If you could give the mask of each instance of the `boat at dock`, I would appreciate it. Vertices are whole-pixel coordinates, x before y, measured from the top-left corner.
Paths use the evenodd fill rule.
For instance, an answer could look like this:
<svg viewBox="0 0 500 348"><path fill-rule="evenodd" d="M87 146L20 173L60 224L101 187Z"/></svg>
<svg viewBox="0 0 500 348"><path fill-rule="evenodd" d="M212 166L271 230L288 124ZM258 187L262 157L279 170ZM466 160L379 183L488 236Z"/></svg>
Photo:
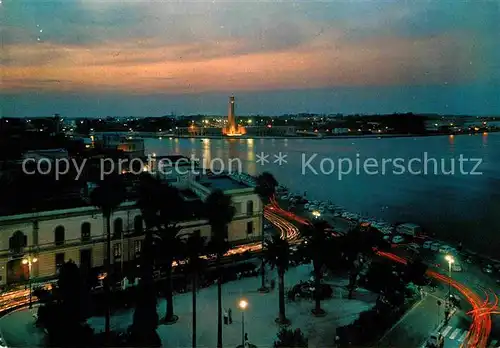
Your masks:
<svg viewBox="0 0 500 348"><path fill-rule="evenodd" d="M288 191L276 190L277 198L289 204L289 207L295 208L296 205L303 205L304 210L314 214L320 213L329 215L331 217L344 219L356 224L360 223L368 225L380 231L384 234L391 234L395 232L395 224L383 220L375 217L368 217L356 212L351 212L339 205L335 204L330 201L324 201L307 199L304 195Z"/></svg>

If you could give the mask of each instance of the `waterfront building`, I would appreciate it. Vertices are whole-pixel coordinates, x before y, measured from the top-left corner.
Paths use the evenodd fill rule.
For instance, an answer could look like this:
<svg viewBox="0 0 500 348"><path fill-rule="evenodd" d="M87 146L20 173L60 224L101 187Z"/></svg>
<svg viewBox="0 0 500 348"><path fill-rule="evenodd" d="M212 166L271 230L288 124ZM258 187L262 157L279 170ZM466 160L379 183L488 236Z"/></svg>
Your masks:
<svg viewBox="0 0 500 348"><path fill-rule="evenodd" d="M81 203L77 206L61 209L15 214L0 217L0 287L28 279L28 267L22 263L23 258L36 257L38 261L32 265L32 278L41 279L56 277L58 269L65 261L72 260L85 269L103 266L106 248L105 221L99 209ZM243 244L260 240L262 231L262 203L253 188L224 175L201 176L195 180L179 183L180 192L186 201L203 201L214 189L220 189L231 198L237 214L228 226L227 239L232 245ZM125 262L136 260L140 255L145 226L135 201L127 201L114 211L111 219L112 245L111 263L118 268ZM195 232L209 239L211 235L211 228L206 219L194 218L179 224L182 228L180 235L188 235Z"/></svg>
<svg viewBox="0 0 500 348"><path fill-rule="evenodd" d="M56 149L48 149L32 150L26 151L23 155L23 160L28 160L39 161L45 159L52 161L52 162L58 159L64 159L62 158L68 159L69 155L67 150L63 148Z"/></svg>
<svg viewBox="0 0 500 348"><path fill-rule="evenodd" d="M251 127L246 127L246 134L250 136L254 135L255 136L288 136L292 137L297 135L297 130L295 126L253 126Z"/></svg>
<svg viewBox="0 0 500 348"><path fill-rule="evenodd" d="M332 129L332 133L337 135L344 134L348 134L350 130L347 128L337 127Z"/></svg>
<svg viewBox="0 0 500 348"><path fill-rule="evenodd" d="M200 174L202 171L198 163L193 163L190 158L180 155L171 155L167 156L156 156L149 158L149 162L147 165L147 170L153 175L160 179L169 183L170 184L180 188L184 188L189 185L190 182L199 180L202 176Z"/></svg>
<svg viewBox="0 0 500 348"><path fill-rule="evenodd" d="M135 138L118 133L96 133L91 136L91 141L101 145L104 150L115 150L123 152L124 155L130 159L135 158L142 158L145 154L144 139L139 138Z"/></svg>

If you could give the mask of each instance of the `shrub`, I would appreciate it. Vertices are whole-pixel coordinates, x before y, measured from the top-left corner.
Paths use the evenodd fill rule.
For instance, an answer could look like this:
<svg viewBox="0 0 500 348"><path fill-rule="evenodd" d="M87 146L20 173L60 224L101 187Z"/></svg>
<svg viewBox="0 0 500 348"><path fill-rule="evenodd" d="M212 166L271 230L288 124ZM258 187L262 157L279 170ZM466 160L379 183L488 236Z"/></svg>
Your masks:
<svg viewBox="0 0 500 348"><path fill-rule="evenodd" d="M50 291L40 287L33 290L33 297L39 298L38 299L41 304L42 303L47 303L52 301L52 295L51 291Z"/></svg>
<svg viewBox="0 0 500 348"><path fill-rule="evenodd" d="M92 329L85 323L89 315L88 307L89 301L87 288L84 284L82 276L77 265L71 261L66 263L61 267L57 284L53 289L51 296L41 291L37 292L46 302L38 310L38 316L37 325L43 327L47 333L48 345L53 346L84 346L89 343L93 333Z"/></svg>
<svg viewBox="0 0 500 348"><path fill-rule="evenodd" d="M278 340L274 342L274 348L308 348L308 340L303 334L299 328L294 330L283 328L277 333Z"/></svg>
<svg viewBox="0 0 500 348"><path fill-rule="evenodd" d="M322 300L326 299L331 298L333 294L333 290L331 286L332 285L322 283L320 289L320 299Z"/></svg>

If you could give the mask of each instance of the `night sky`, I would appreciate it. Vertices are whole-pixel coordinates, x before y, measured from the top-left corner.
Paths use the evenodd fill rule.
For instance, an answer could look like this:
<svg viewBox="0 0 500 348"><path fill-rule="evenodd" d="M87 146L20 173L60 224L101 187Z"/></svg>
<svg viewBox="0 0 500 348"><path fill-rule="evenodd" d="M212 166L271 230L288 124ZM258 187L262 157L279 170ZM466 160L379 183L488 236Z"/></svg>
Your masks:
<svg viewBox="0 0 500 348"><path fill-rule="evenodd" d="M227 96L233 93L237 96L237 113L270 115L301 112L336 113L366 113L417 112L451 114L500 114L500 1L475 2L444 0L429 1L361 0L339 1L178 1L98 0L2 0L0 6L1 51L0 116L33 116L59 113L64 116L155 116L167 114L226 114Z"/></svg>

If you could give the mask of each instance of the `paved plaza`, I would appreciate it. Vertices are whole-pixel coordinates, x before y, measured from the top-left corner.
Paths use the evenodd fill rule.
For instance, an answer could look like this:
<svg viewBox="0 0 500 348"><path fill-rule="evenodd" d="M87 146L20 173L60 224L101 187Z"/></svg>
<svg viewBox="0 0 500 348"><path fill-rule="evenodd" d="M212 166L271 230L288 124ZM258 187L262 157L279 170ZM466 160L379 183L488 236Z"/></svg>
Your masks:
<svg viewBox="0 0 500 348"><path fill-rule="evenodd" d="M259 347L271 347L276 338L278 327L274 321L278 313L278 289L266 294L257 293L261 278L246 278L241 280L223 284L223 308L232 308L233 324L223 326L223 341L225 347L234 347L241 343L241 313L237 306L239 299L244 298L250 303L245 313L245 330L248 334L249 342ZM353 300L347 300L345 287L347 280L327 281L334 286L334 299L322 301L322 306L327 312L326 317L318 318L312 316L310 311L314 305L312 300L304 300L287 304L287 316L292 322L292 328L300 328L309 339L309 347L332 347L334 340L336 327L347 324L356 319L359 313L374 306L377 295L360 288L356 293ZM27 308L10 314L0 319L0 329L9 347L33 347L42 346L43 332L34 327L32 314ZM164 347L191 347L191 293L174 296L174 310L180 320L174 325L161 325L157 328ZM215 347L217 335L217 286L199 290L197 300L198 304L197 313L197 342L200 347ZM309 280L312 268L309 264L289 269L285 277L285 287L290 287L302 280ZM112 329L126 330L132 321L133 309L114 313L111 321ZM96 331L104 330L104 317L93 317L88 321ZM161 319L165 313L165 300L159 300L158 313ZM270 277L276 277L276 272L271 270Z"/></svg>

